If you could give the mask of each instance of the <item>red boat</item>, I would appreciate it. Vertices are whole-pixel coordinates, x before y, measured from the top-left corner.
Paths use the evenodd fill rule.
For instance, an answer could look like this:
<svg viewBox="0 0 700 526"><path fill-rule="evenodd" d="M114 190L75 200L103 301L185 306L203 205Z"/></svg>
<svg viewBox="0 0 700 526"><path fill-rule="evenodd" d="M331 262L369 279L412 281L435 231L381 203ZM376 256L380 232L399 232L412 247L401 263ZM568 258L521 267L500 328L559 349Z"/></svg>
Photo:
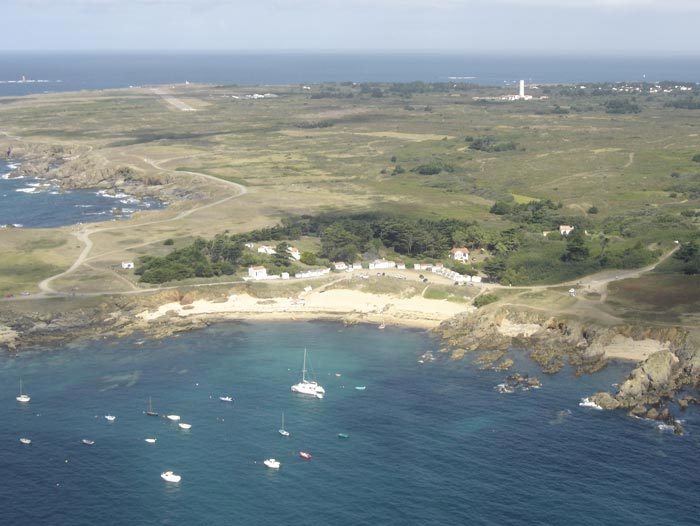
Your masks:
<svg viewBox="0 0 700 526"><path fill-rule="evenodd" d="M301 458L308 460L312 458L311 454L308 453L303 451L300 451L299 454Z"/></svg>

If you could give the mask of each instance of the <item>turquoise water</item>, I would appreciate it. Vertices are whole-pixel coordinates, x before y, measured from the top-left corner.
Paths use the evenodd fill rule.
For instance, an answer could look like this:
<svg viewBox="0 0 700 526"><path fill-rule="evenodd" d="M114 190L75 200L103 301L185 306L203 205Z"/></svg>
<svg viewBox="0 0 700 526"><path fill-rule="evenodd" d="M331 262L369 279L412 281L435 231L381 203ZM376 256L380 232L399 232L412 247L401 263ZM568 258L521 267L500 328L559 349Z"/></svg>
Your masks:
<svg viewBox="0 0 700 526"><path fill-rule="evenodd" d="M505 374L478 370L467 362L451 362L440 356L435 363L420 365L416 360L426 350L436 350L439 344L424 333L387 327L383 332L367 326L344 327L335 323L297 323L267 324L226 323L162 341L106 340L0 357L0 447L2 523L16 525L129 525L406 524L556 524L579 525L622 524L697 524L700 418L695 410L683 415L687 432L683 438L657 431L651 423L579 407L579 398L620 380L628 368L615 365L592 377L574 378L568 371L543 379L543 389L500 395L493 388ZM288 387L297 380L305 346L315 371L327 394L323 401L292 394ZM149 397L160 414L178 413L193 428L185 432L165 419L143 416ZM164 483L159 475L170 468L184 477L178 485ZM20 376L32 401L27 405L15 402ZM283 462L278 473L264 467L261 461L272 456ZM532 367L521 353L513 352L521 372ZM290 438L279 436L282 411ZM233 405L217 400L227 393L235 397ZM314 458L304 462L297 451L309 451ZM28 447L18 443L22 435L34 440ZM80 444L83 437L96 441L92 447ZM159 440L151 446L142 439L152 436ZM112 424L102 417L108 413L117 416ZM340 431L350 435L348 440L337 439Z"/></svg>
<svg viewBox="0 0 700 526"><path fill-rule="evenodd" d="M61 191L47 180L34 178L12 178L8 177L19 165L0 159L0 225L12 225L29 228L50 228L79 223L105 221L115 219L127 218L139 210L156 209L163 208L164 204L157 200L149 198L138 199L124 194L109 196L95 190L86 189L66 191Z"/></svg>

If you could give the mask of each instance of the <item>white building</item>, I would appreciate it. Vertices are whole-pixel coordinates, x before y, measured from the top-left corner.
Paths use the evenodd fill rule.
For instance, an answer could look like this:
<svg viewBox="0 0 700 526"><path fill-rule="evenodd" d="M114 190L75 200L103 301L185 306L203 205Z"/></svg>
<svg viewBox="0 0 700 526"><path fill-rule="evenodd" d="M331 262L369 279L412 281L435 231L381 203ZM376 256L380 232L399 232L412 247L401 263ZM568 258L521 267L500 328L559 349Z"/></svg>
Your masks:
<svg viewBox="0 0 700 526"><path fill-rule="evenodd" d="M360 270L363 268L361 263L360 262L356 262L352 264L352 269L355 270Z"/></svg>
<svg viewBox="0 0 700 526"><path fill-rule="evenodd" d="M298 261L301 259L301 255L298 249L294 247L288 247L287 250L292 258Z"/></svg>
<svg viewBox="0 0 700 526"><path fill-rule="evenodd" d="M559 228L559 232L562 234L560 235L564 235L568 236L575 228L574 226L566 225L560 225Z"/></svg>
<svg viewBox="0 0 700 526"><path fill-rule="evenodd" d="M335 262L333 263L335 271L336 270L344 270L348 269L348 265L346 263L342 262Z"/></svg>
<svg viewBox="0 0 700 526"><path fill-rule="evenodd" d="M263 246L258 247L257 251L258 253L262 253L270 255L272 255L276 254L276 251L272 248L266 245L261 245Z"/></svg>
<svg viewBox="0 0 700 526"><path fill-rule="evenodd" d="M391 269L396 267L396 262L390 261L383 259L378 259L373 262L369 263L369 269Z"/></svg>
<svg viewBox="0 0 700 526"><path fill-rule="evenodd" d="M258 280L267 279L267 271L265 267L261 266L251 266L248 270L249 277Z"/></svg>
<svg viewBox="0 0 700 526"><path fill-rule="evenodd" d="M121 263L122 270L123 269L133 269L134 267L134 263L131 261L125 261Z"/></svg>
<svg viewBox="0 0 700 526"><path fill-rule="evenodd" d="M415 263L414 266L414 270L429 270L432 268L433 264L431 263Z"/></svg>
<svg viewBox="0 0 700 526"><path fill-rule="evenodd" d="M454 260L463 262L469 260L469 250L466 248L453 248L450 252L449 257Z"/></svg>
<svg viewBox="0 0 700 526"><path fill-rule="evenodd" d="M405 270L406 268L406 266L404 262L397 262L396 265L396 269L399 270Z"/></svg>

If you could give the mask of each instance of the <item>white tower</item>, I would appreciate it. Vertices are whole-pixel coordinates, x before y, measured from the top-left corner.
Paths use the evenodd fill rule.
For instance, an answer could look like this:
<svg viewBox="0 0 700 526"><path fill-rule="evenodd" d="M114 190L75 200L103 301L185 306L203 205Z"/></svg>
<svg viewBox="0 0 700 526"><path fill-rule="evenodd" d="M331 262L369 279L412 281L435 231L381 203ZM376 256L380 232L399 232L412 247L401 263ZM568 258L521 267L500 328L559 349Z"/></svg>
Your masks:
<svg viewBox="0 0 700 526"><path fill-rule="evenodd" d="M525 84L524 80L520 80L519 85L519 96L520 98L524 98L525 96L524 87L525 89Z"/></svg>

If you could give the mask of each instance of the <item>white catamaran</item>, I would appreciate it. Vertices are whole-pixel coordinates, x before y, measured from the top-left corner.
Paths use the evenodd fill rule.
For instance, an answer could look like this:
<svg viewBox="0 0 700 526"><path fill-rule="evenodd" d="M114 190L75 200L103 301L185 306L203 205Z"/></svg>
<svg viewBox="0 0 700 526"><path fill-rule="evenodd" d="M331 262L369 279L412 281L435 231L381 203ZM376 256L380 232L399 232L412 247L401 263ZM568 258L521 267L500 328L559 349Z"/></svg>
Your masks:
<svg viewBox="0 0 700 526"><path fill-rule="evenodd" d="M314 396L320 399L324 397L325 392L324 388L314 381L307 378L307 370L306 366L307 352L305 348L304 353L304 357L302 373L302 381L291 386L291 391L297 393Z"/></svg>

